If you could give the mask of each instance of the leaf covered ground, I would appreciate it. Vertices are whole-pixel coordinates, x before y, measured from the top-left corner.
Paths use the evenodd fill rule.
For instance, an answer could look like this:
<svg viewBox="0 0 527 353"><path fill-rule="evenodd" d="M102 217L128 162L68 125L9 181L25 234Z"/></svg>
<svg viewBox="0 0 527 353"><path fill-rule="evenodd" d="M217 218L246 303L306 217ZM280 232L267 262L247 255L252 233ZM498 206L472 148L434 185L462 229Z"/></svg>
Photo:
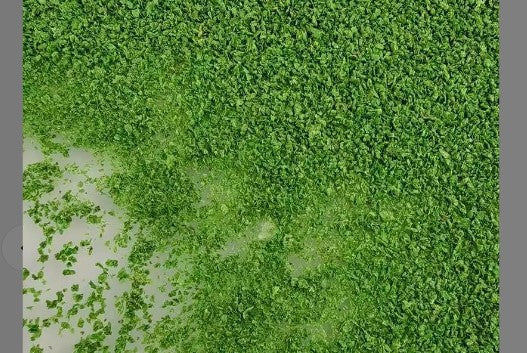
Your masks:
<svg viewBox="0 0 527 353"><path fill-rule="evenodd" d="M498 110L499 32L498 0L345 1L328 0L235 1L23 0L23 84L24 136L38 139L49 153L76 146L113 159L114 172L100 180L101 186L143 231L133 238L127 266L119 273L132 287L120 303L118 337L114 346L103 346L108 330L101 325L99 333L80 340L75 352L128 352L137 331L147 352L498 352L499 222L498 218L499 126ZM174 286L166 304L167 315L154 320L147 315L146 268L156 253L167 254L162 267L178 274L158 280ZM34 199L53 189L51 181L61 174L54 164L45 163L25 169L24 197ZM32 324L32 332L39 332L38 322Z"/></svg>

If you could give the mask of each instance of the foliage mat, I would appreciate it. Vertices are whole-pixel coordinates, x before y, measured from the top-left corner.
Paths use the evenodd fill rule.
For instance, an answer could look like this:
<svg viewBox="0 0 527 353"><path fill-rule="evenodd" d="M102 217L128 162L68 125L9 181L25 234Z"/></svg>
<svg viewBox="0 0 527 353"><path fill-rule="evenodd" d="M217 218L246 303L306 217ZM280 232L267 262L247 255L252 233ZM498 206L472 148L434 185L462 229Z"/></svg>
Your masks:
<svg viewBox="0 0 527 353"><path fill-rule="evenodd" d="M74 352L128 352L139 343L146 352L498 352L499 221L498 216L499 176L499 3L495 0L342 1L336 0L183 1L143 0L23 0L23 137L39 140L48 155L79 147L113 159L113 172L99 180L99 185L141 230L132 238L127 264L119 274L132 285L120 303L120 326L104 326L105 310L94 311L93 334L79 341ZM148 314L150 299L145 291L147 267L157 253L167 254L162 266L167 275L157 281L173 285L164 316L154 321ZM50 163L33 167L24 174L24 198L33 199L50 190L49 181L61 173ZM119 337L110 345L105 338L113 331ZM44 351L36 345L31 352Z"/></svg>

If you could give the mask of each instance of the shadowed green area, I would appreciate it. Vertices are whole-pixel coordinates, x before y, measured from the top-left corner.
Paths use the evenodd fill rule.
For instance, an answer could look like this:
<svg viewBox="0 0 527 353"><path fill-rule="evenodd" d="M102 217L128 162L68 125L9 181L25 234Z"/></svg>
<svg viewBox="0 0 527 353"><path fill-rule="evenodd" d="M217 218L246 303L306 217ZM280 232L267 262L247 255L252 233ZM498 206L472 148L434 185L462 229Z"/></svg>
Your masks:
<svg viewBox="0 0 527 353"><path fill-rule="evenodd" d="M498 332L498 79L499 33L497 1L337 1L240 1L24 0L24 134L39 139L50 151L62 147L49 142L56 136L64 137L67 144L114 157L116 171L103 181L107 191L142 230L129 253L132 289L124 298L118 344L109 351L126 352L133 329L143 331L148 352L498 352ZM175 280L174 305L192 297L184 315L169 315L157 322L145 323L141 313L147 306L143 269L157 250L171 254L166 267L176 267L180 258L192 258L184 279ZM104 334L79 342L77 352L89 351Z"/></svg>

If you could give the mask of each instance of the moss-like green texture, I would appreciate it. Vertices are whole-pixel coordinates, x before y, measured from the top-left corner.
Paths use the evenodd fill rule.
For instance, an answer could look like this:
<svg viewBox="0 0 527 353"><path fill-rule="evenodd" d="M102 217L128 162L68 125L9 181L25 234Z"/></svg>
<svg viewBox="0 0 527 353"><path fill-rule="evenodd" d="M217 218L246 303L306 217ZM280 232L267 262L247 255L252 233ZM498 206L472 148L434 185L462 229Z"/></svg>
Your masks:
<svg viewBox="0 0 527 353"><path fill-rule="evenodd" d="M124 279L132 282L132 289L124 298L119 338L110 351L125 352L133 330L143 331L147 352L498 352L498 156L498 66L499 47L498 0L337 1L242 1L24 0L24 133L45 142L60 134L72 145L113 156L117 170L105 180L108 193L143 230L132 247L130 273ZM141 321L147 304L142 269L157 250L171 254L165 266L174 268L185 258L191 259L183 277L173 281L172 306L188 303L181 315L169 315L157 322ZM77 352L102 350L106 330L79 341ZM25 195L34 194L32 184L52 180L44 177L24 183Z"/></svg>

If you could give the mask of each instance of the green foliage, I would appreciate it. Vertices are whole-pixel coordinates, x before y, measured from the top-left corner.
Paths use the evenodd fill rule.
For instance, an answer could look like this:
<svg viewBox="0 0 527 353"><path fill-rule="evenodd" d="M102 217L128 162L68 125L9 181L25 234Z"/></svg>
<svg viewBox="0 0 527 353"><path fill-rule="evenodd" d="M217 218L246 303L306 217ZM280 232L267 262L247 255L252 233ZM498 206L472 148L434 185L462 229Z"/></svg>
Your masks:
<svg viewBox="0 0 527 353"><path fill-rule="evenodd" d="M61 176L62 172L57 163L53 163L48 160L43 160L43 161L31 164L24 169L23 176L23 200L34 200L39 198L43 194L50 192L54 189L54 181Z"/></svg>
<svg viewBox="0 0 527 353"><path fill-rule="evenodd" d="M35 345L37 346L32 346L30 349L30 353L42 353L45 351L39 346L41 345Z"/></svg>
<svg viewBox="0 0 527 353"><path fill-rule="evenodd" d="M140 236L132 240L125 231L117 241L124 247L131 241L130 270L120 274L133 287L123 298L116 348L104 345L104 328L81 340L75 351L127 351L133 329L143 330L148 351L235 352L498 352L498 228L499 121L498 116L499 25L497 1L298 1L224 1L24 0L24 133L45 142L62 135L70 144L112 156L118 168L105 181L105 188L141 229ZM148 323L145 270L155 251L168 251L170 258L165 265L175 267L186 254L193 258L184 277L162 280L179 284L169 306L183 305L184 313ZM91 206L78 204L60 211L37 203L31 217L46 220L50 234L66 227L74 215L95 213ZM58 174L51 165L40 165L24 175L24 197L38 197ZM254 236L264 223L275 227L264 237Z"/></svg>

